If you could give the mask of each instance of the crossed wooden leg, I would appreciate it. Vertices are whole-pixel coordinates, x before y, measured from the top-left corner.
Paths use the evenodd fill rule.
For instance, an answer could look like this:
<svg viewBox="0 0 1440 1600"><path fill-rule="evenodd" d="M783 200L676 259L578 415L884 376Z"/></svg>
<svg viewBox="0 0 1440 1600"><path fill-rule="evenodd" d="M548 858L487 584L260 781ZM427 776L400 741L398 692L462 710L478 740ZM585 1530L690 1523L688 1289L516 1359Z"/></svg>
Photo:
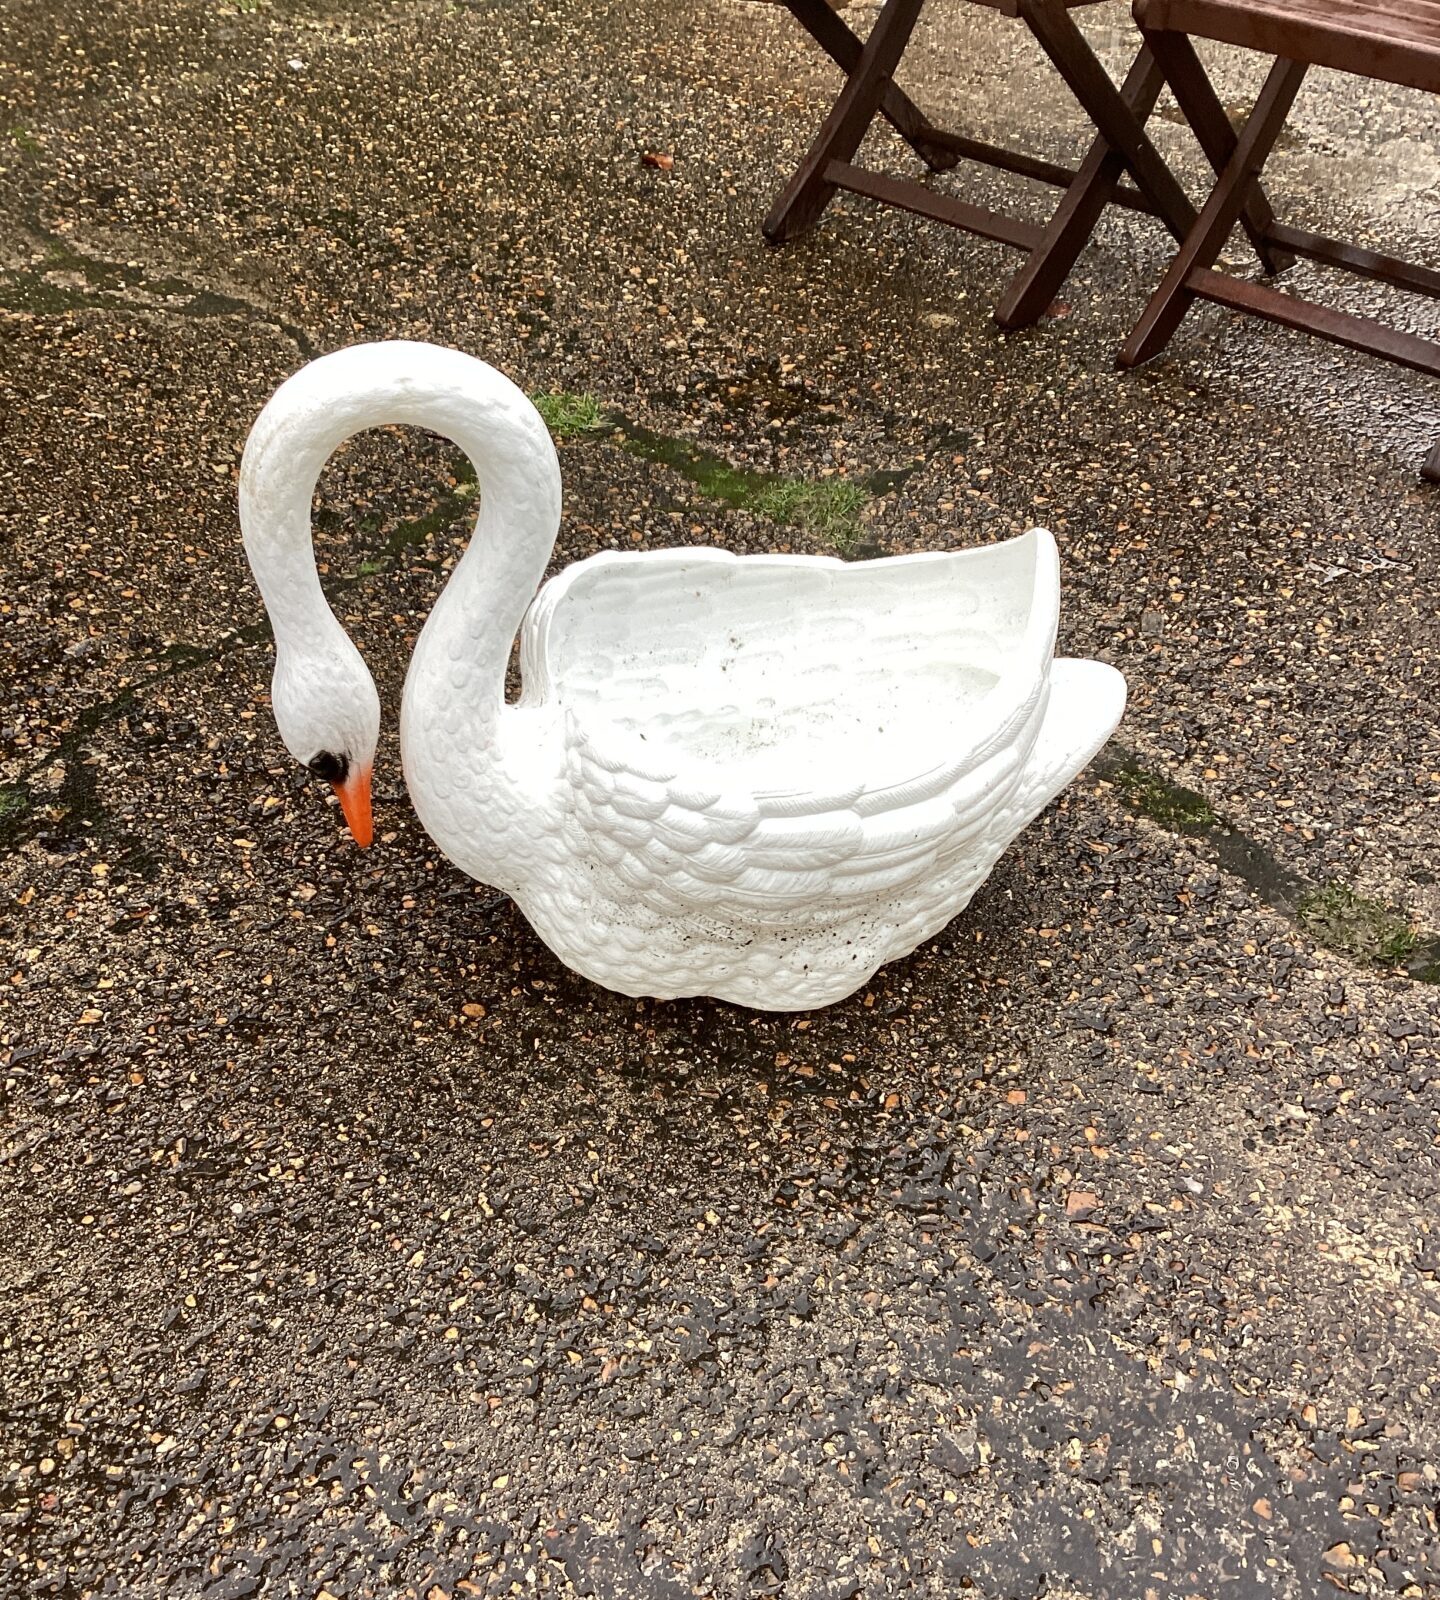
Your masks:
<svg viewBox="0 0 1440 1600"><path fill-rule="evenodd" d="M1095 57L1065 7L1054 0L1021 0L1020 11L1055 67L1101 132L1031 257L1016 276L996 308L996 318L1007 329L1027 325L1043 313L1077 259L1106 204L1113 199L1122 171L1128 167L1155 212L1181 243L1197 221L1195 210L1143 130L1167 77L1179 97L1197 137L1218 172L1228 160L1236 141L1229 120L1191 49L1196 81L1191 85L1183 61L1173 66L1169 58L1181 53L1165 49L1175 35L1150 35L1118 92ZM1276 273L1293 264L1293 258L1266 240L1275 217L1257 183L1246 194L1241 219L1267 273Z"/></svg>
<svg viewBox="0 0 1440 1600"><path fill-rule="evenodd" d="M1147 46L1153 52L1190 127L1216 174L1221 174L1235 153L1238 136L1187 35L1166 31L1145 34ZM1277 221L1257 178L1248 189L1240 220L1267 273L1275 276L1293 266L1296 257L1273 243L1269 236Z"/></svg>
<svg viewBox="0 0 1440 1600"><path fill-rule="evenodd" d="M1052 302L1089 239L1127 169L1133 174L1143 196L1178 239L1183 239L1196 213L1143 130L1164 80L1149 48L1143 48L1119 90L1097 60L1064 6L1048 0L1025 0L1020 11L1054 66L1101 131L1037 243L998 301L993 315L1003 328L1016 329L1033 324Z"/></svg>
<svg viewBox="0 0 1440 1600"><path fill-rule="evenodd" d="M1120 352L1120 365L1133 368L1161 352L1195 298L1202 298L1440 378L1440 344L1376 321L1214 270L1213 263L1236 220L1242 221L1267 271L1283 271L1299 255L1415 293L1440 298L1439 271L1277 221L1261 189L1258 177L1277 139L1306 72L1305 64L1277 58L1242 130L1236 136L1189 39L1181 32L1146 27L1142 18L1142 33L1218 176L1208 201ZM1422 477L1440 483L1440 447L1437 443L1422 466Z"/></svg>
<svg viewBox="0 0 1440 1600"><path fill-rule="evenodd" d="M888 0L863 46L822 0L786 0L795 15L849 74L840 94L797 171L781 193L762 226L765 236L775 243L787 241L815 224L837 189L824 175L830 161L850 162L876 113L881 109L912 144L930 127L919 111L890 81L912 33L924 0ZM821 10L831 19L820 20Z"/></svg>
<svg viewBox="0 0 1440 1600"><path fill-rule="evenodd" d="M1123 345L1118 359L1123 367L1134 367L1157 356L1179 325L1197 294L1197 282L1211 267L1252 194L1253 184L1281 131L1306 71L1306 64L1277 59L1194 227L1190 230L1148 305ZM1153 47L1159 35L1149 35Z"/></svg>
<svg viewBox="0 0 1440 1600"><path fill-rule="evenodd" d="M892 81L887 81L879 102L879 111L931 169L938 172L953 169L959 158L958 154L935 141L936 130L925 115ZM854 72L861 58L863 43L826 0L784 0L788 9L847 77Z"/></svg>
<svg viewBox="0 0 1440 1600"><path fill-rule="evenodd" d="M892 80L915 27L924 0L887 0L864 44L823 0L784 0L791 12L847 75L845 85L801 164L772 207L762 229L771 242L784 243L815 224L838 189L843 187L1026 250L1026 261L1004 292L994 314L1004 328L1032 325L1051 303L1084 247L1106 205L1112 201L1159 216L1179 242L1187 240L1196 222L1195 210L1144 130L1168 71L1147 42L1121 86L1115 86L1071 16L1067 0L1018 0L1018 13L1097 128L1098 136L1078 172L936 128ZM1045 228L960 201L913 182L858 168L852 160L876 114L884 115L933 170L945 170L961 156L1061 186L1066 192ZM1230 158L1236 138L1196 59L1197 83L1185 85L1197 134L1218 170ZM1243 221L1267 271L1278 271L1291 260L1267 235L1275 220L1257 185L1248 185L1242 197ZM1127 170L1138 187L1121 186ZM1185 80L1184 62L1174 70Z"/></svg>

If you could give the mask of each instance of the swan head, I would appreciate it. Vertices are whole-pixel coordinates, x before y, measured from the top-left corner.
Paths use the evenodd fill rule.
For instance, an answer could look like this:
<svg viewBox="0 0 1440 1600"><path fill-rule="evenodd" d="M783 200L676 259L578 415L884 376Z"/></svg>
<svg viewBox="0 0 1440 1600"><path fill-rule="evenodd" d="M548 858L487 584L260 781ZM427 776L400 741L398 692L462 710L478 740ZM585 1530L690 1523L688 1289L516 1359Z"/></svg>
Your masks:
<svg viewBox="0 0 1440 1600"><path fill-rule="evenodd" d="M373 678L351 641L338 627L322 649L279 649L272 684L273 711L282 740L293 757L334 788L353 838L362 849L372 842L371 777L380 724L380 704Z"/></svg>

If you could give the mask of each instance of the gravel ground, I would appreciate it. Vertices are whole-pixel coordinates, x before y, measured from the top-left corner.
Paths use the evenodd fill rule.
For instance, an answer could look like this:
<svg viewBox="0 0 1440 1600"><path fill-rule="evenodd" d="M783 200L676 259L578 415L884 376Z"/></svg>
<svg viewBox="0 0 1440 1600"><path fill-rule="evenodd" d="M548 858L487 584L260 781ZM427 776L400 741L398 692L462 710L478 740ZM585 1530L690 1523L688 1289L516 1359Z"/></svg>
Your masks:
<svg viewBox="0 0 1440 1600"><path fill-rule="evenodd" d="M1436 674L1440 499L1415 474L1440 425L1433 383L1202 308L1153 370L1119 375L1111 355L1167 255L1144 218L1110 216L1043 328L1005 338L987 317L1013 256L954 233L847 199L803 242L772 252L757 222L834 94L834 76L777 8L747 4L248 0L0 1L0 421L4 442L3 931L12 947L0 1033L0 1595L454 1599L472 1595L1141 1598L1440 1594L1440 1205ZM334 808L286 759L268 714L269 647L234 522L237 452L263 398L310 353L387 334L431 338L483 354L533 389L595 394L611 422L562 446L568 510L555 565L610 547L824 548L824 537L715 489L712 456L741 472L870 483L859 553L963 546L1045 521L1061 541L1067 648L1121 665L1133 697L1115 747L1020 840L962 919L851 1002L802 1018L620 999L566 974L507 902L440 862L408 810L387 732L372 852L349 848ZM468 532L463 464L442 440L384 431L350 444L325 473L316 538L333 593L394 709L411 639ZM1440 210L1440 114L1420 97L1318 74L1300 101L1270 185L1283 209L1432 259ZM977 8L935 3L912 58L917 96L968 125L1073 155L1080 123L1017 28ZM1135 46L1118 4L1085 15L1113 67ZM1184 130L1162 115L1156 133L1193 190L1202 174ZM1243 103L1254 64L1225 58L1221 83ZM946 179L969 195L1010 193L999 177Z"/></svg>

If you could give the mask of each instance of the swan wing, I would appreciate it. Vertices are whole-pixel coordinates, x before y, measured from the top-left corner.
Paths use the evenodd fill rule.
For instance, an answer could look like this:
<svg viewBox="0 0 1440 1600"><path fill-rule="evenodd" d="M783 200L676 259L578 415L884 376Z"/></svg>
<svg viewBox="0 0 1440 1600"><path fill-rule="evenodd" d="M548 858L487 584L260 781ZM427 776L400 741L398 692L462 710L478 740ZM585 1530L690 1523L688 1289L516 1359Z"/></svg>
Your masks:
<svg viewBox="0 0 1440 1600"><path fill-rule="evenodd" d="M591 559L546 586L521 636L526 692L554 698L563 710L573 843L657 909L730 915L759 922L852 915L857 902L906 894L971 855L989 865L1008 841L1007 824L1045 713L1058 603L1058 565L1050 535L1038 530L1005 544L854 565L822 557L737 557L705 549Z"/></svg>
<svg viewBox="0 0 1440 1600"><path fill-rule="evenodd" d="M1022 657L1035 666L1052 651L1058 614L1058 563L1051 535L1039 528L1012 540L953 552L927 552L856 564L831 557L784 555L743 556L704 547L632 553L606 552L570 566L543 587L524 619L519 639L526 700L557 699L566 706L611 722L637 724L660 710L678 716L764 702L782 689L791 699L862 699L921 676L938 662L973 661L1000 675Z"/></svg>
<svg viewBox="0 0 1440 1600"><path fill-rule="evenodd" d="M571 803L568 821L580 854L596 859L657 910L715 915L721 912L758 923L791 921L802 905L813 921L844 918L857 904L880 897L901 899L970 853L990 864L1014 831L1008 825L1045 709L1044 687L1016 712L1009 738L883 782L753 792L728 786L725 768L677 767L659 750L654 757L567 720L567 765Z"/></svg>

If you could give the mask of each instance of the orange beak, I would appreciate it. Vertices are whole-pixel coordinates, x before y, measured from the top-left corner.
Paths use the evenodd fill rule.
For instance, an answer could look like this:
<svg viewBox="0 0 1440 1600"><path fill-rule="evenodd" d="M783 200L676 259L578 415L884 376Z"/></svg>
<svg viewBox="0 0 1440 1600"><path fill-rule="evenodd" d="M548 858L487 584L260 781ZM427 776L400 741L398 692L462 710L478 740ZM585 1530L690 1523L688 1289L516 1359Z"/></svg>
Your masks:
<svg viewBox="0 0 1440 1600"><path fill-rule="evenodd" d="M333 785L351 834L360 848L368 848L373 840L373 829L371 803L371 770L367 768L357 770L344 781Z"/></svg>

